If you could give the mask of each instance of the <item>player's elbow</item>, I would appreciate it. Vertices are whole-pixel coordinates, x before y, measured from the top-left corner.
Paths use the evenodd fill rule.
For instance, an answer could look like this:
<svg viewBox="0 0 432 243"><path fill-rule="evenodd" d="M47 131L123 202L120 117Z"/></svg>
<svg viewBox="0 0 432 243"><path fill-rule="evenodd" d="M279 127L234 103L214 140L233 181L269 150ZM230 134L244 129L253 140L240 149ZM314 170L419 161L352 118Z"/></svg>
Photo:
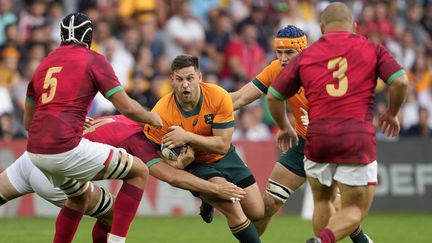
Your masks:
<svg viewBox="0 0 432 243"><path fill-rule="evenodd" d="M407 89L409 84L409 81L407 75L402 75L396 79L395 80L392 84L392 86L393 86L399 89Z"/></svg>
<svg viewBox="0 0 432 243"><path fill-rule="evenodd" d="M217 151L214 151L218 154L223 155L227 154L230 148L231 144L230 142L223 142L225 143L221 144L222 145L218 147Z"/></svg>

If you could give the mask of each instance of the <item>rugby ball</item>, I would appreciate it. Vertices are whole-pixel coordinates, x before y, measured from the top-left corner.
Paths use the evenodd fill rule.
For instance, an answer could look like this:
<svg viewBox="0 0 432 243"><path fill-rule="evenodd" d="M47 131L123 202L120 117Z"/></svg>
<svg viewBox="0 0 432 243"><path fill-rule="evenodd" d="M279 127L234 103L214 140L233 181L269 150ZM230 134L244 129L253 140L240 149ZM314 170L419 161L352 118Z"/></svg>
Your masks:
<svg viewBox="0 0 432 243"><path fill-rule="evenodd" d="M180 153L183 147L177 147L173 149L171 149L167 147L163 144L161 146L161 152L163 156L167 159L172 160L177 160L178 156Z"/></svg>

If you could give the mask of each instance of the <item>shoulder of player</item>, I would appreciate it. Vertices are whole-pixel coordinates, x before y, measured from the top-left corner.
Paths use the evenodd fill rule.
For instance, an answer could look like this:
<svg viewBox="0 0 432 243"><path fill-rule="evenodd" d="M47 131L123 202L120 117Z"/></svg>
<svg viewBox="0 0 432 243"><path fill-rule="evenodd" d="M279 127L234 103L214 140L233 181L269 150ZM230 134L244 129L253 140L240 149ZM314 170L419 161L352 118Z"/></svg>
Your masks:
<svg viewBox="0 0 432 243"><path fill-rule="evenodd" d="M165 111L170 105L170 104L174 105L175 104L174 100L174 96L172 91L167 94L161 97L157 102L153 108L152 111L164 109Z"/></svg>
<svg viewBox="0 0 432 243"><path fill-rule="evenodd" d="M223 88L218 85L210 83L207 83L201 82L201 86L203 94L206 97L219 98L224 96L227 95L229 96L229 93Z"/></svg>

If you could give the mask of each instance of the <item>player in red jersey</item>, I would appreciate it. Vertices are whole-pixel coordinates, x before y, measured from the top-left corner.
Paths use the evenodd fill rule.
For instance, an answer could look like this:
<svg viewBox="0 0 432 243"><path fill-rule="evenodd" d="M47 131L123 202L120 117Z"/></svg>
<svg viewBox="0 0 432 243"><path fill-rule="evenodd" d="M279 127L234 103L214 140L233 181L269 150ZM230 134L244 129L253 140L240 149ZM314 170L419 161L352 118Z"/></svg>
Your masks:
<svg viewBox="0 0 432 243"><path fill-rule="evenodd" d="M88 123L84 132L84 137L91 141L103 143L116 147L128 148L127 151L141 159L148 166L151 175L174 186L187 190L213 194L223 199L228 200L232 197L243 198L245 193L242 189L229 182L218 184L207 181L197 177L185 171L174 168L162 161L156 152L157 150L146 139L142 131L144 126L122 115L116 115L97 118L93 121ZM47 179L40 170L35 167L31 162L27 152L24 152L16 161L0 174L0 206L4 204L8 201L22 196L26 194L34 192L46 200L59 207L63 206L67 196L60 189L53 186ZM96 185L92 185L96 190L100 190L100 195L98 200L92 200L86 214L98 219L93 229L93 243L99 243L106 242L112 219L112 206L114 200L110 193Z"/></svg>
<svg viewBox="0 0 432 243"><path fill-rule="evenodd" d="M96 93L100 91L104 96L112 102L119 112L137 121L161 127L162 121L158 115L147 111L125 93L106 58L99 54L90 50L92 35L92 22L86 15L79 13L73 13L63 18L61 22L61 45L47 56L37 68L28 86L24 118L25 127L29 130L27 149L30 158L34 165L44 173L54 186L58 186L68 197L56 220L56 230L53 242L71 242L84 212L86 211L90 200L93 196L89 189L89 180L110 179L123 179L123 184L118 194L114 207L114 217L108 242L124 242L129 228L141 200L148 174L148 169L139 159L130 155L123 149L118 149L108 145L92 142L82 137L83 125L88 108Z"/></svg>
<svg viewBox="0 0 432 243"><path fill-rule="evenodd" d="M307 242L334 242L343 238L357 229L361 221L368 213L373 197L377 180L376 144L375 129L372 123L374 87L375 88L378 76L389 85L389 106L385 114L380 116L379 124L384 133L390 136L396 136L399 131L399 123L396 117L406 96L407 78L404 71L385 48L353 33L354 25L351 12L344 3L332 3L321 14L321 28L324 36L293 59L282 71L270 88L268 98L270 111L281 130L277 136L278 143L285 151L289 146L289 139L298 135L287 127L288 119L285 114L285 98L293 96L303 85L309 104L309 122L305 150L305 171L314 195L314 204L313 225L316 236ZM330 210L330 198L336 188L340 188L342 209L335 213Z"/></svg>

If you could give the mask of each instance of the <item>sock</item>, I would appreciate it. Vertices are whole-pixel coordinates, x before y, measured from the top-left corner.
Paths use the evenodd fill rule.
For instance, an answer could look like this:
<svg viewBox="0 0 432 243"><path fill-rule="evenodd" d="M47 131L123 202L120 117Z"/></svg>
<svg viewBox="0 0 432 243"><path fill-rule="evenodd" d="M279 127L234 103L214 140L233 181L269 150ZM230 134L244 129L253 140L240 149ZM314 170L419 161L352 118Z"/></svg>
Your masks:
<svg viewBox="0 0 432 243"><path fill-rule="evenodd" d="M61 243L72 242L72 240L77 229L81 219L83 215L84 214L68 207L64 206L60 211L59 215L57 216L56 223L56 228L54 238L54 243Z"/></svg>
<svg viewBox="0 0 432 243"><path fill-rule="evenodd" d="M139 188L128 183L124 182L117 196L116 201L114 207L113 218L113 222L110 233L114 235L122 237L126 237L128 231L131 223L133 221L143 194L143 190Z"/></svg>
<svg viewBox="0 0 432 243"><path fill-rule="evenodd" d="M107 243L124 243L126 242L126 238L124 237L117 236L109 233L108 236Z"/></svg>
<svg viewBox="0 0 432 243"><path fill-rule="evenodd" d="M249 219L246 220L246 221L239 225L233 227L229 227L232 233L240 242L245 243L261 243L261 241L258 234L256 229L253 225Z"/></svg>
<svg viewBox="0 0 432 243"><path fill-rule="evenodd" d="M365 234L363 232L360 226L350 235L350 237L353 243L369 243L369 241Z"/></svg>
<svg viewBox="0 0 432 243"><path fill-rule="evenodd" d="M317 236L322 239L322 243L335 243L335 236L333 232L329 229L328 228L324 228Z"/></svg>
<svg viewBox="0 0 432 243"><path fill-rule="evenodd" d="M94 226L92 231L92 235L93 243L106 243L107 241L108 234L111 228L111 227L103 223L99 220L97 220Z"/></svg>

